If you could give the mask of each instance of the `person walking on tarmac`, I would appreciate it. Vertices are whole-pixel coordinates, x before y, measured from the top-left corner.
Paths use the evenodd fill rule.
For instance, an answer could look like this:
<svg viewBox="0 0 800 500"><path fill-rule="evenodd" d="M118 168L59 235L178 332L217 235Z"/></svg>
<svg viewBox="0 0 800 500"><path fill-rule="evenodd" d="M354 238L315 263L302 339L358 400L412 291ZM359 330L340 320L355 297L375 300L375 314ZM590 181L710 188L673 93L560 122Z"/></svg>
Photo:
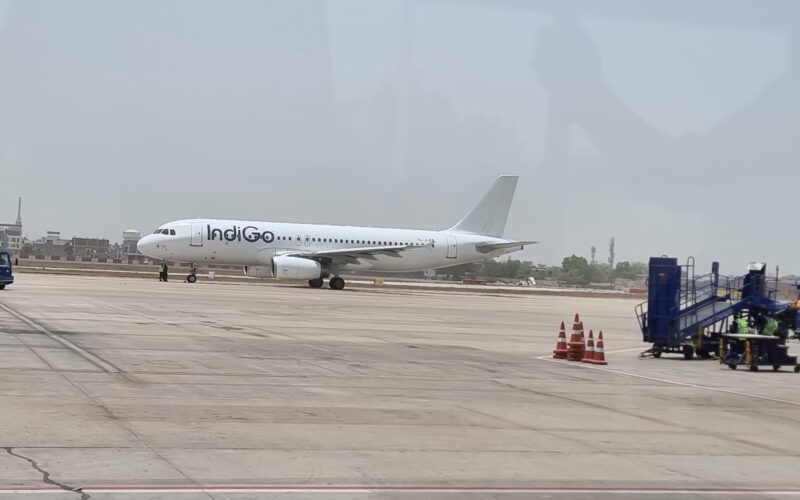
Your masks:
<svg viewBox="0 0 800 500"><path fill-rule="evenodd" d="M159 267L159 281L162 282L166 282L168 279L168 267L165 260L164 262L163 259Z"/></svg>

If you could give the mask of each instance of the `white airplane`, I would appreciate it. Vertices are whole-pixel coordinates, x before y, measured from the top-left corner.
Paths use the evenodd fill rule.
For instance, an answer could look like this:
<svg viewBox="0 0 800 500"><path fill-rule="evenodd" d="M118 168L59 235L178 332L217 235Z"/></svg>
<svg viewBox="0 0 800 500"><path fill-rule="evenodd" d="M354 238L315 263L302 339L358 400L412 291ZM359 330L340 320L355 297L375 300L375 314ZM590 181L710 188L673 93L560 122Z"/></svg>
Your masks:
<svg viewBox="0 0 800 500"><path fill-rule="evenodd" d="M138 242L138 251L151 258L192 263L192 270L186 281L196 282L196 264L242 265L246 276L270 278L307 280L312 289L322 287L324 278L329 278L330 289L342 290L346 282L338 275L346 271L369 270L385 272L404 272L440 268L486 259L521 250L534 241L517 241L502 238L518 176L500 176L476 206L453 227L442 231L229 220L207 219L190 219L166 223Z"/></svg>

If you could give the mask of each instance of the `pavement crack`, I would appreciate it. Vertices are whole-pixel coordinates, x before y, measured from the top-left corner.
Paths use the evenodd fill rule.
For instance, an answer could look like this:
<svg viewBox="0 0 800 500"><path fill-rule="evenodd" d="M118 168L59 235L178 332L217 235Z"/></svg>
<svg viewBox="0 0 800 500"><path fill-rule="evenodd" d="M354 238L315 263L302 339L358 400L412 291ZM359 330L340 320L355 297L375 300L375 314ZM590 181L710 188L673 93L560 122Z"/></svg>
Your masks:
<svg viewBox="0 0 800 500"><path fill-rule="evenodd" d="M42 474L42 481L46 484L55 486L65 491L75 493L80 495L80 500L89 500L91 499L90 495L82 491L82 488L76 488L52 479L50 472L40 467L35 460L14 452L12 447L4 447L5 451L10 455L26 461L37 471Z"/></svg>

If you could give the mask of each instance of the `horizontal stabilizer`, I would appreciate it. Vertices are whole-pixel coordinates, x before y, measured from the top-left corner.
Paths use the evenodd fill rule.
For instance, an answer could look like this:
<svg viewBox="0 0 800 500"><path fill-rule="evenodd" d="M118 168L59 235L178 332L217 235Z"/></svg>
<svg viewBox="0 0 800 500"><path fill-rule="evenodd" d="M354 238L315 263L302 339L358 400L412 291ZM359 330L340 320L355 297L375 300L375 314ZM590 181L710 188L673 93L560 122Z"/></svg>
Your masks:
<svg viewBox="0 0 800 500"><path fill-rule="evenodd" d="M513 249L518 247L519 251L525 248L523 247L527 245L537 244L539 242L533 241L510 241L512 242L496 243L480 243L476 244L476 251L483 253L490 253L497 250Z"/></svg>

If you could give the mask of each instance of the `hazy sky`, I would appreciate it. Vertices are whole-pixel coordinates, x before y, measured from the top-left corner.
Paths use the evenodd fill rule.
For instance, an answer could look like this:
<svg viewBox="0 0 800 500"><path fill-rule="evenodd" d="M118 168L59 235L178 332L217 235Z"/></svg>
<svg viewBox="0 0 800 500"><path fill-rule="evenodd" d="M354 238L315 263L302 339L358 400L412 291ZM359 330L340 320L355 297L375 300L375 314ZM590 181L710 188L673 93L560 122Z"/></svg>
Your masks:
<svg viewBox="0 0 800 500"><path fill-rule="evenodd" d="M644 260L651 255L696 256L703 267L716 257L726 273L742 271L747 261L761 259L798 273L794 194L799 180L800 2L721 0L605 1L463 0L107 1L0 0L0 219L14 221L17 195L24 196L24 230L31 239L57 229L67 236L100 236L120 241L122 229L137 228L147 233L164 221L197 216L444 229L460 219L499 173L521 174L506 236L543 241L519 257L552 264L568 253L588 255L593 244L604 262L608 237L617 237L617 260Z"/></svg>

